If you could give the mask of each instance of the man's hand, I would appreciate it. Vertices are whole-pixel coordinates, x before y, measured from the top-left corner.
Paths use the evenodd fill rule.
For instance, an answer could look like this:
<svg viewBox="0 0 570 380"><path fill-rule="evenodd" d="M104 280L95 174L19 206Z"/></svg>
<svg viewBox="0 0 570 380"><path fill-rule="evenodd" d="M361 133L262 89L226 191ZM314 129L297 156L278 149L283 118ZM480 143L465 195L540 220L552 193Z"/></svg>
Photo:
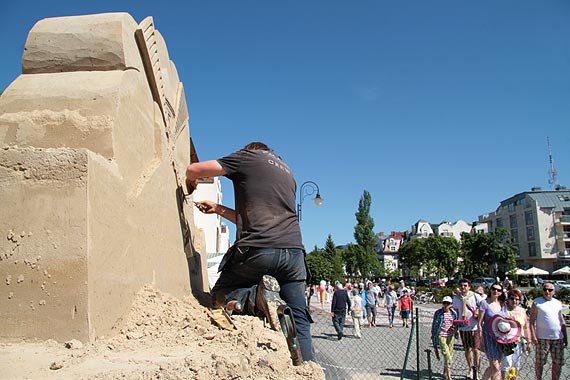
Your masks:
<svg viewBox="0 0 570 380"><path fill-rule="evenodd" d="M204 201L194 202L195 206L203 213L208 214L214 214L216 213L216 209L219 205L209 200L202 200Z"/></svg>

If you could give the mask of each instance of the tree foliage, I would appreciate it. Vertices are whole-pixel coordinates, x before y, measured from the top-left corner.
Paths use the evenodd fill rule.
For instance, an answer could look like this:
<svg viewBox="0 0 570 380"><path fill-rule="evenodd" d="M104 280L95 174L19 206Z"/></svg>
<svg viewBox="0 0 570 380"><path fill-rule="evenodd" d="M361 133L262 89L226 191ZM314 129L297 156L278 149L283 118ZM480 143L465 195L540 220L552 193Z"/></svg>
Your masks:
<svg viewBox="0 0 570 380"><path fill-rule="evenodd" d="M374 226L373 218L370 216L371 200L371 194L365 189L359 201L358 211L355 213L357 223L354 229L354 237L357 244L352 249L351 254L355 255L356 269L363 277L375 276L380 273L380 267L377 255L376 248L377 239L373 230Z"/></svg>
<svg viewBox="0 0 570 380"><path fill-rule="evenodd" d="M419 271L425 265L428 258L426 248L425 239L414 239L403 244L400 248L398 253L399 261L400 265L403 265L411 270Z"/></svg>
<svg viewBox="0 0 570 380"><path fill-rule="evenodd" d="M462 233L461 249L463 261L462 266L463 276L472 277L489 274L491 270L494 270L495 265L501 264L507 267L507 272L516 267L515 248L512 244L509 232L504 229L497 228L494 232L483 234L474 234Z"/></svg>
<svg viewBox="0 0 570 380"><path fill-rule="evenodd" d="M335 245L330 234L329 233L324 249L318 249L317 247L307 255L307 265L312 275L312 283L316 284L323 280L334 282L336 280L344 282L345 277L342 265L342 261L341 252L335 248Z"/></svg>
<svg viewBox="0 0 570 380"><path fill-rule="evenodd" d="M412 240L403 245L399 252L399 261L413 272L418 272L422 270L424 274L435 274L441 277L451 277L456 272L458 260L460 254L459 250L460 246L457 240L451 237L431 236L425 239L420 238Z"/></svg>
<svg viewBox="0 0 570 380"><path fill-rule="evenodd" d="M458 268L458 260L460 256L460 243L453 237L431 236L426 239L426 249L431 260L439 277L452 277L456 272Z"/></svg>

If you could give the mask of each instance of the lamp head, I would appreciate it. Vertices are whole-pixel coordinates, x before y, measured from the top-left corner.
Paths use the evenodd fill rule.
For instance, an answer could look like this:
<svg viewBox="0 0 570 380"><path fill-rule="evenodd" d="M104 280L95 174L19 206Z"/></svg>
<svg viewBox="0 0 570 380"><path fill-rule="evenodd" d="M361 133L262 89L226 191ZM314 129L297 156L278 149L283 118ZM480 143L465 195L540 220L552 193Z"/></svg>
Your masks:
<svg viewBox="0 0 570 380"><path fill-rule="evenodd" d="M316 207L320 207L323 203L324 201L321 197L319 193L318 192L316 196L313 200L314 203Z"/></svg>

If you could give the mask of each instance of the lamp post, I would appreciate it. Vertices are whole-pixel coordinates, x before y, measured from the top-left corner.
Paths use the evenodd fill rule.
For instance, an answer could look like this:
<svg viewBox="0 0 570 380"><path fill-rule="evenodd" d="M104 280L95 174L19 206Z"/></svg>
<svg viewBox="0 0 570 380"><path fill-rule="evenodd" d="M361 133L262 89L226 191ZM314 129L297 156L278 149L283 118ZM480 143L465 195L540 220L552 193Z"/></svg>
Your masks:
<svg viewBox="0 0 570 380"><path fill-rule="evenodd" d="M299 192L299 202L297 205L297 209L298 221L302 220L302 205L305 198L312 195L316 193L316 196L312 199L316 207L320 207L323 203L323 200L320 195L320 191L318 186L315 182L311 181L305 181L301 186Z"/></svg>

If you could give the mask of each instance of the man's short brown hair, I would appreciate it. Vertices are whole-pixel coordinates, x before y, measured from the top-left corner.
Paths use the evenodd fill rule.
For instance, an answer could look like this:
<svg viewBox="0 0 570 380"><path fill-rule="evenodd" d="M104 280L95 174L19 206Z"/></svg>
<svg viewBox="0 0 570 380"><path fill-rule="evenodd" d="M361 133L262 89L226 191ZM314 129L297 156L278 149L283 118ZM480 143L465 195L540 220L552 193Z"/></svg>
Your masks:
<svg viewBox="0 0 570 380"><path fill-rule="evenodd" d="M265 144L261 142L252 142L248 144L243 148L243 149L251 151L257 150L270 151L271 149Z"/></svg>

